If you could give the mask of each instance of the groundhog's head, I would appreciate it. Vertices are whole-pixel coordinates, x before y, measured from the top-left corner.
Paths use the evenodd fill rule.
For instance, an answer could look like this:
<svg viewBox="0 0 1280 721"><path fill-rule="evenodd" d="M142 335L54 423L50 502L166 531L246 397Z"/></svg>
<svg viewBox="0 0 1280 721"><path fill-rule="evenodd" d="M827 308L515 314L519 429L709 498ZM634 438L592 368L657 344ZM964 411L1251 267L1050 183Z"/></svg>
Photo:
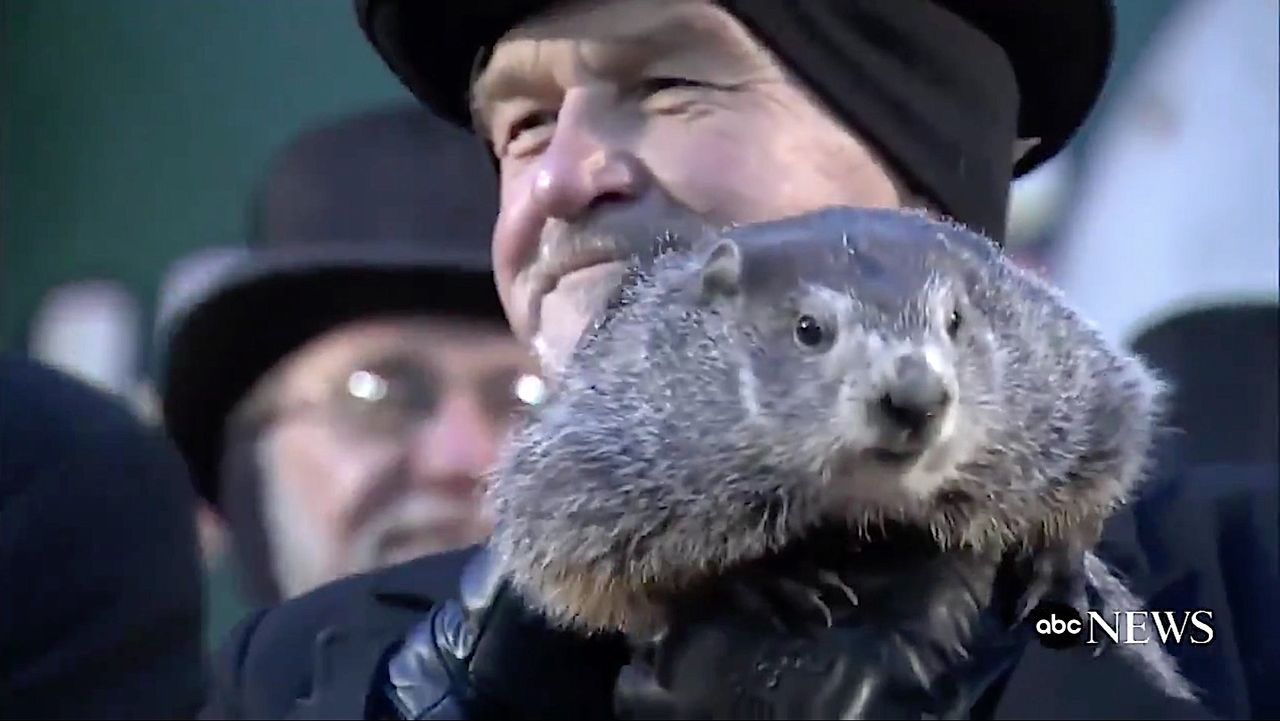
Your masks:
<svg viewBox="0 0 1280 721"><path fill-rule="evenodd" d="M948 225L909 215L838 209L815 214L802 224L793 219L732 229L702 252L700 302L728 320L724 327L744 353L743 397L751 415L772 426L794 448L796 460L811 459L832 490L832 502L865 509L899 509L932 498L984 437L984 430L1000 420L996 393L1006 363L990 313L1003 311L986 299L990 248L984 240ZM939 234L957 236L945 243Z"/></svg>
<svg viewBox="0 0 1280 721"><path fill-rule="evenodd" d="M732 228L638 266L606 317L588 332L557 388L509 444L490 484L498 522L493 540L512 579L555 617L591 628L644 628L661 622L660 604L708 577L799 543L814 529L849 530L845 523L894 519L928 527L937 538L973 546L1024 539L1036 529L1076 528L1091 517L1101 517L1128 484L1149 440L1152 387L1140 366L1109 351L1052 293L1008 264L986 238L912 213L841 208L774 222Z"/></svg>

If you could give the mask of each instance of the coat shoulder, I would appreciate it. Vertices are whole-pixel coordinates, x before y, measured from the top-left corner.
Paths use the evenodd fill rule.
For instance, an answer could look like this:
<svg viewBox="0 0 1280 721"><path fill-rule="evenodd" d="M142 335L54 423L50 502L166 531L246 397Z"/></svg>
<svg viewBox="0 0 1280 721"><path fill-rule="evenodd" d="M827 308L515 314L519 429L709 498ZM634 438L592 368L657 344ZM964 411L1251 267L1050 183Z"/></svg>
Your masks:
<svg viewBox="0 0 1280 721"><path fill-rule="evenodd" d="M1280 698L1273 680L1280 676L1280 623L1272 610L1280 605L1280 577L1277 553L1280 543L1280 469L1270 463L1218 463L1166 467L1130 505L1110 520L1098 553L1130 584L1148 611L1177 615L1207 611L1214 635L1209 643L1171 642L1166 646L1186 678L1199 691L1200 705L1185 704L1163 696L1114 653L1093 658L1086 648L1058 652L1033 644L1009 685L1000 717L1018 717L1051 707L1053 716L1089 717L1184 718L1191 717L1268 718L1280 710Z"/></svg>
<svg viewBox="0 0 1280 721"><path fill-rule="evenodd" d="M334 581L286 602L251 612L234 627L220 645L214 659L212 686L201 718L283 718L296 703L313 692L315 669L322 640L327 630L342 628L367 640L393 640L407 632L434 604L454 595L462 568L472 549L423 558ZM336 673L367 671L341 668Z"/></svg>
<svg viewBox="0 0 1280 721"><path fill-rule="evenodd" d="M325 628L343 621L369 592L371 579L364 576L340 580L275 606L260 608L250 613L235 625L219 645L213 658L211 688L201 719L281 718L297 699L306 695L311 685L312 650L318 636Z"/></svg>

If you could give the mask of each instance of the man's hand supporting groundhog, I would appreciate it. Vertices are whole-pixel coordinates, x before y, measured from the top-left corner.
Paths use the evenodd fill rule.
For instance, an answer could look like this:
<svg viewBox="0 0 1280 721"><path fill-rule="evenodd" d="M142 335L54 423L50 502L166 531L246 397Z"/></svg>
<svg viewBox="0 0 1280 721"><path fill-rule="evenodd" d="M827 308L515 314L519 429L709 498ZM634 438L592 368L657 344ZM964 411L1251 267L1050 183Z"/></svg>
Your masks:
<svg viewBox="0 0 1280 721"><path fill-rule="evenodd" d="M640 651L618 680L615 709L620 718L869 718L884 719L967 718L975 703L1015 664L1031 635L1013 622L1020 583L1025 583L1025 569L1005 562L997 573L990 559L965 551L939 551L925 539L906 536L870 544L833 577L831 569L823 569L821 587L796 577L818 578L808 570L778 573L788 560L779 558L768 568L742 570L731 583L678 609L669 633Z"/></svg>

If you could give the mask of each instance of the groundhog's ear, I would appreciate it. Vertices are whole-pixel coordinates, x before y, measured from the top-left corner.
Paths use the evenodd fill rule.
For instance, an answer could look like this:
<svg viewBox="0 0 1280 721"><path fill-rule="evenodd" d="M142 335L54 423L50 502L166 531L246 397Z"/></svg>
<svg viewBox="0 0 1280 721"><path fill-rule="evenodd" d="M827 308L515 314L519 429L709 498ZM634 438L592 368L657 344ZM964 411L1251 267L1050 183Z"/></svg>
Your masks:
<svg viewBox="0 0 1280 721"><path fill-rule="evenodd" d="M723 239L716 242L708 254L702 270L702 296L704 300L736 295L740 286L742 267L741 251L737 243L729 239Z"/></svg>

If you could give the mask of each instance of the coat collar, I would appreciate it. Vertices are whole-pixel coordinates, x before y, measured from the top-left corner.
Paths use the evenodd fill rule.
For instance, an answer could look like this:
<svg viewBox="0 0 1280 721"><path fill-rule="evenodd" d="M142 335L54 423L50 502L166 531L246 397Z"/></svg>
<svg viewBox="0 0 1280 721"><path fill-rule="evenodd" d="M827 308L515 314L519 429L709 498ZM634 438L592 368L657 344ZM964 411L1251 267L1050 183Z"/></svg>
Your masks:
<svg viewBox="0 0 1280 721"><path fill-rule="evenodd" d="M478 547L417 559L370 575L368 589L345 617L323 629L317 636L313 649L310 694L296 702L285 719L340 719L365 718L368 695L387 658L414 624L423 619L432 606L447 598L456 597L461 571Z"/></svg>

